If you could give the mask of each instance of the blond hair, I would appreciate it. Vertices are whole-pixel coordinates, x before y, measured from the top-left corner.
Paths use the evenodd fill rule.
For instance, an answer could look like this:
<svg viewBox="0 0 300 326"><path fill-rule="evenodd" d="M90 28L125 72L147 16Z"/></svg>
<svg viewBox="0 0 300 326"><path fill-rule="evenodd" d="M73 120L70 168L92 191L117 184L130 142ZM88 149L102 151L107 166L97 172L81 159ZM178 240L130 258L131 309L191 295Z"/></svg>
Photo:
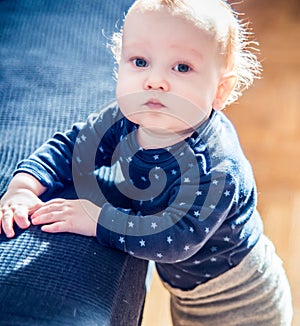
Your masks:
<svg viewBox="0 0 300 326"><path fill-rule="evenodd" d="M128 15L132 11L137 10L141 12L150 11L157 11L164 7L169 7L171 15L179 15L192 22L200 29L206 31L214 36L219 46L219 50L224 59L224 65L225 69L234 73L237 77L237 82L226 103L226 106L237 100L244 90L251 86L255 78L260 78L261 66L256 54L257 50L257 42L250 39L252 35L247 23L242 23L237 14L226 1L220 0L136 0L128 11ZM117 62L119 62L122 45L122 30L113 34L112 41L109 45Z"/></svg>

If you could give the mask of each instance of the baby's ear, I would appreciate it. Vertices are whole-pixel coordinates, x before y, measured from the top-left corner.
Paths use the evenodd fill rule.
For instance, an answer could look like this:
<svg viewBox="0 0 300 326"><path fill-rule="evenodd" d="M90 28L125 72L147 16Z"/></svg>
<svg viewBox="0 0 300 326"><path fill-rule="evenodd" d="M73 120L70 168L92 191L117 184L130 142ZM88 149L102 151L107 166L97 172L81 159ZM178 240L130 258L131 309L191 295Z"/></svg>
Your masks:
<svg viewBox="0 0 300 326"><path fill-rule="evenodd" d="M225 106L226 101L234 88L236 84L237 80L237 78L233 71L222 76L219 83L216 94L215 98L212 105L215 110L222 110Z"/></svg>

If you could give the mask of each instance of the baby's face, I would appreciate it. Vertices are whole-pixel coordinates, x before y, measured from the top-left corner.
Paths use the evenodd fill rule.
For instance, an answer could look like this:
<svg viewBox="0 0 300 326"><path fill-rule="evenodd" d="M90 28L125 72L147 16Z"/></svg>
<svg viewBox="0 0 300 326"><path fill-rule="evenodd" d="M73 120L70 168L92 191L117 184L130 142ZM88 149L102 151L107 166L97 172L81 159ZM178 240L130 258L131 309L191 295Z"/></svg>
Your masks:
<svg viewBox="0 0 300 326"><path fill-rule="evenodd" d="M122 49L118 72L117 97L119 105L124 115L130 120L149 129L160 129L183 134L206 119L210 113L216 94L220 78L220 58L215 40L206 32L201 30L182 17L170 15L166 8L160 11L132 12L127 16L124 26Z"/></svg>

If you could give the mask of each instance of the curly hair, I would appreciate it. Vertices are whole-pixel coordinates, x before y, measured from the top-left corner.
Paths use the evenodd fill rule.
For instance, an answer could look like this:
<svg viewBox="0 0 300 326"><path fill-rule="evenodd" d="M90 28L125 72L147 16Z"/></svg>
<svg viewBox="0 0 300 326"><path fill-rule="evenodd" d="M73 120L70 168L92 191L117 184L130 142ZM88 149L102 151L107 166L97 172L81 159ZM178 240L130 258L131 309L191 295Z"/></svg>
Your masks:
<svg viewBox="0 0 300 326"><path fill-rule="evenodd" d="M247 22L243 22L239 17L239 14L235 12L227 2L223 0L136 0L129 10L128 14L132 11L137 10L141 12L160 10L163 6L169 8L170 14L175 15L179 15L192 22L200 29L206 31L214 36L219 46L219 50L224 59L224 67L235 74L237 78L235 87L227 100L226 105L233 103L241 96L243 91L251 86L255 78L260 78L262 67L257 57L258 49L257 50L258 43L252 39L253 35ZM118 64L122 49L122 41L123 29L113 34L109 45Z"/></svg>

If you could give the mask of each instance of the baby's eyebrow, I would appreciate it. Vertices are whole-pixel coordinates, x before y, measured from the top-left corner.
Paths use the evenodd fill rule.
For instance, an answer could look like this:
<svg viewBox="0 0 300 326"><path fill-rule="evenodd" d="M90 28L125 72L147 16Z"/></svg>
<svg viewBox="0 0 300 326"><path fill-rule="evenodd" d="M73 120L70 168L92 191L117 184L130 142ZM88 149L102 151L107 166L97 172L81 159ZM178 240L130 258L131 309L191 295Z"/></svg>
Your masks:
<svg viewBox="0 0 300 326"><path fill-rule="evenodd" d="M190 55L197 59L197 60L202 59L203 59L203 54L197 50L193 48L185 47L176 45L172 45L171 48L172 49L174 49L174 51L180 54L185 54Z"/></svg>
<svg viewBox="0 0 300 326"><path fill-rule="evenodd" d="M147 47L147 42L137 41L132 42L128 41L125 41L125 39L122 43L123 48L143 48Z"/></svg>
<svg viewBox="0 0 300 326"><path fill-rule="evenodd" d="M193 48L186 47L175 45L174 45L170 47L174 52L180 54L180 56L189 56L198 61L199 60L203 60L203 54L195 49ZM137 51L141 51L147 49L147 43L141 42L126 42L125 44L123 43L122 47L122 51L131 53Z"/></svg>
<svg viewBox="0 0 300 326"><path fill-rule="evenodd" d="M138 43L127 43L127 42L122 44L122 50L121 48L122 55L124 55L129 56L138 54L140 55L145 52L146 48L147 50L147 46L146 44Z"/></svg>

